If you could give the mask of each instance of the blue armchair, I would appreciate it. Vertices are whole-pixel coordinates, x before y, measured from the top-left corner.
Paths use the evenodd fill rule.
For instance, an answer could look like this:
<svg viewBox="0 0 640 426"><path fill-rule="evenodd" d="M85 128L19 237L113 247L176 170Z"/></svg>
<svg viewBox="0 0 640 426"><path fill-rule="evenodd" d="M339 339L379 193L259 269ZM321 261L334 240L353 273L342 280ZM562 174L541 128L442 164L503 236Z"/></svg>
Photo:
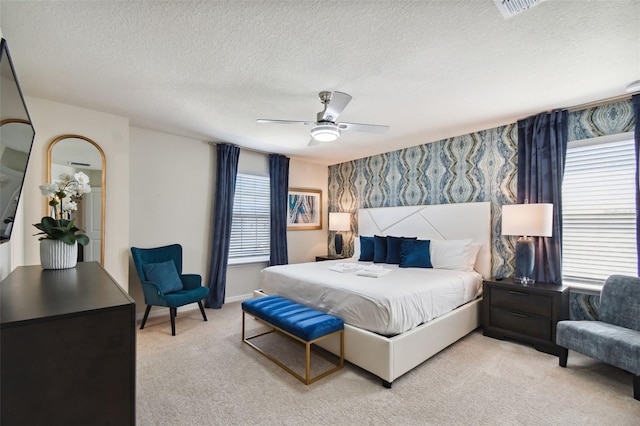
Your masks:
<svg viewBox="0 0 640 426"><path fill-rule="evenodd" d="M202 279L200 275L192 274L182 274L182 245L176 244L167 246L147 249L132 247L131 251L138 275L141 281L146 305L147 305L140 329L144 329L145 324L152 306L158 306L169 307L171 323L172 335L175 336L175 317L177 313L177 308L192 303L198 303L203 319L208 321L201 301L208 295L209 289L201 285Z"/></svg>
<svg viewBox="0 0 640 426"><path fill-rule="evenodd" d="M617 275L611 275L605 282L601 292L600 301L600 318L596 321L561 321L557 323L556 343L563 348L559 361L560 367L566 367L569 349L574 350L629 372L633 374L633 391L634 399L640 400L640 278L636 277Z"/></svg>

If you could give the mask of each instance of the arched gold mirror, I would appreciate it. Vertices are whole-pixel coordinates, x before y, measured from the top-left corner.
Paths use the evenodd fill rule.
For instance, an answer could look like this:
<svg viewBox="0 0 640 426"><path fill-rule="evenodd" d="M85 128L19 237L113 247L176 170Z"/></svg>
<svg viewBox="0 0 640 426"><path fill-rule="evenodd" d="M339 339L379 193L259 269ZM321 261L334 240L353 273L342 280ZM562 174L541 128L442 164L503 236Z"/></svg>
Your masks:
<svg viewBox="0 0 640 426"><path fill-rule="evenodd" d="M82 172L89 176L89 183L91 187L91 192L84 195L73 216L78 227L85 230L85 234L89 237L90 243L81 249L80 261L98 261L104 266L104 241L106 174L106 162L104 152L97 143L87 137L71 134L67 134L55 138L49 145L47 157L47 170L49 182L58 179L61 174L73 174Z"/></svg>

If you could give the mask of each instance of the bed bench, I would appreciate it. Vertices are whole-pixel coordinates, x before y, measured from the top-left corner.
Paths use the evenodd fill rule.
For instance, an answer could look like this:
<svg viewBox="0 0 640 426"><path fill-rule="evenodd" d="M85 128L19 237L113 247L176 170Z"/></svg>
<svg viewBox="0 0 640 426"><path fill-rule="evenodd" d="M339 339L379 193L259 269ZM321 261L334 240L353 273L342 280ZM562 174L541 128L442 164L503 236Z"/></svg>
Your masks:
<svg viewBox="0 0 640 426"><path fill-rule="evenodd" d="M316 381L342 368L344 364L344 323L342 319L305 306L279 296L268 296L247 300L242 303L243 318L242 325L242 340L256 350L307 385ZM306 349L306 375L303 377L253 344L250 340L272 332L278 332L304 344ZM340 356L339 362L326 356L321 352L317 353L337 367L310 378L311 350L311 345L317 342L328 338L338 333L340 340ZM273 329L250 337L245 337L245 317L247 313Z"/></svg>

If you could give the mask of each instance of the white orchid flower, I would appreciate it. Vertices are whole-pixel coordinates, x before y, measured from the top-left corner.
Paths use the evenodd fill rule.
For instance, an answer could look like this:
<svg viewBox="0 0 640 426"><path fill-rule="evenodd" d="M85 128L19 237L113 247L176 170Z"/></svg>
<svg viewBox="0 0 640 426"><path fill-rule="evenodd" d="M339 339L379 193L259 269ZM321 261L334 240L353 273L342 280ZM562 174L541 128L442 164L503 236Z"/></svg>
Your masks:
<svg viewBox="0 0 640 426"><path fill-rule="evenodd" d="M63 212L67 212L76 211L78 207L77 203L73 201L68 201L70 202L64 202L62 205L62 210Z"/></svg>
<svg viewBox="0 0 640 426"><path fill-rule="evenodd" d="M82 172L78 172L73 175L73 179L78 183L80 187L89 185L89 176Z"/></svg>
<svg viewBox="0 0 640 426"><path fill-rule="evenodd" d="M65 183L73 180L74 178L74 176L68 173L63 173L59 175L59 179Z"/></svg>
<svg viewBox="0 0 640 426"><path fill-rule="evenodd" d="M54 197L56 194L60 189L57 183L53 182L55 183L47 183L39 186L39 190L40 189L43 196L48 197Z"/></svg>

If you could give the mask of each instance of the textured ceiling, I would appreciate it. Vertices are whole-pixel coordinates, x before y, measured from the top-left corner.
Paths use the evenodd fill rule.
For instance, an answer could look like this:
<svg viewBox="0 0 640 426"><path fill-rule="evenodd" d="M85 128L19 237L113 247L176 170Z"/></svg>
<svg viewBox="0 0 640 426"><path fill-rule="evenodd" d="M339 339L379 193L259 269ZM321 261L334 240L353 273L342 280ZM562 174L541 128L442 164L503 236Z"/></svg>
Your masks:
<svg viewBox="0 0 640 426"><path fill-rule="evenodd" d="M332 164L506 124L543 110L573 106L624 94L627 83L640 79L640 0L587 1L550 0L505 21L491 0L405 1L152 1L16 2L1 0L0 5L0 26L9 46L25 94L129 117L131 125L205 140L224 141L266 152L277 152L323 164ZM391 130L382 136L346 131L338 141L308 148L309 127L255 123L256 118L313 120L322 107L317 96L320 90L348 92L354 98L337 121L391 125Z"/></svg>

